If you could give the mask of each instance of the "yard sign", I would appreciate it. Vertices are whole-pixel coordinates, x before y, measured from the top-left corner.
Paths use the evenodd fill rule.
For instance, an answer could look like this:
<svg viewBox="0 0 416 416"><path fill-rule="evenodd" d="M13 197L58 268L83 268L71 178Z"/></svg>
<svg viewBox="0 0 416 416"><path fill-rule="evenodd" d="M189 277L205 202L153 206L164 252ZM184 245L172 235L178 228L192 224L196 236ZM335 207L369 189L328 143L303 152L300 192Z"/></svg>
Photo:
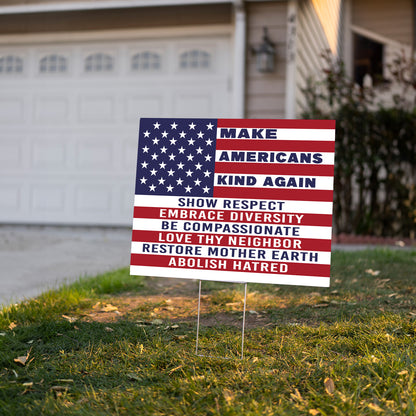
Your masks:
<svg viewBox="0 0 416 416"><path fill-rule="evenodd" d="M330 278L335 133L335 120L276 120L143 118L140 123L130 274L236 282L251 282L328 287Z"/></svg>

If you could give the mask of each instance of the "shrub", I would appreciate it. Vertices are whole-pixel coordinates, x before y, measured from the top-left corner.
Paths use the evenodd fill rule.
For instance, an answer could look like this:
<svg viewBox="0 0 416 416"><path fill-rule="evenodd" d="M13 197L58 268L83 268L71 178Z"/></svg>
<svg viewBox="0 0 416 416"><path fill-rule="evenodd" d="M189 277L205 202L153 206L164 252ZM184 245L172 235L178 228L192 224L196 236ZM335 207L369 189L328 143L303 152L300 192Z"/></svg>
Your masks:
<svg viewBox="0 0 416 416"><path fill-rule="evenodd" d="M416 222L416 108L414 100L416 85L413 78L414 61L408 60L403 56L399 56L390 67L391 79L380 87L361 87L353 83L346 74L344 62L333 59L329 52L325 52L323 56L325 64L322 81L309 80L304 92L306 106L302 116L311 119L336 119L335 179L334 184L334 228L336 233L350 233L366 235L415 238Z"/></svg>

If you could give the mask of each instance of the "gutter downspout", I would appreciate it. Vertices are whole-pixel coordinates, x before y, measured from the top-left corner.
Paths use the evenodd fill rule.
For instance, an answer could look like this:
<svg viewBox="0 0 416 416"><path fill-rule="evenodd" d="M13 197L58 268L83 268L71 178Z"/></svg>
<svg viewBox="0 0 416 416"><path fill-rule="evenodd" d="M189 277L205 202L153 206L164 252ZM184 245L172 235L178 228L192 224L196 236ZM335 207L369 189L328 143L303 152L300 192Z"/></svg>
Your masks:
<svg viewBox="0 0 416 416"><path fill-rule="evenodd" d="M234 39L233 73L232 88L232 115L236 118L244 118L245 114L245 80L246 58L246 14L244 0L234 0L234 18L235 22Z"/></svg>

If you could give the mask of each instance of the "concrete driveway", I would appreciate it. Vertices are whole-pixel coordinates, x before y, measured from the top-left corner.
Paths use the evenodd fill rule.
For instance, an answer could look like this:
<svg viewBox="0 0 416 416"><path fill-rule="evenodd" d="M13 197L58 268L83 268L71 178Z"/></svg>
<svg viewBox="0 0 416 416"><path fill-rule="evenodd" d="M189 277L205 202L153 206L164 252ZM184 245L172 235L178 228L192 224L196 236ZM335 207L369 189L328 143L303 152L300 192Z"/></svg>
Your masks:
<svg viewBox="0 0 416 416"><path fill-rule="evenodd" d="M126 228L70 227L16 226L0 226L0 304L5 305L38 295L48 289L55 288L64 282L71 282L82 276L92 276L102 272L129 265L130 257L131 230Z"/></svg>

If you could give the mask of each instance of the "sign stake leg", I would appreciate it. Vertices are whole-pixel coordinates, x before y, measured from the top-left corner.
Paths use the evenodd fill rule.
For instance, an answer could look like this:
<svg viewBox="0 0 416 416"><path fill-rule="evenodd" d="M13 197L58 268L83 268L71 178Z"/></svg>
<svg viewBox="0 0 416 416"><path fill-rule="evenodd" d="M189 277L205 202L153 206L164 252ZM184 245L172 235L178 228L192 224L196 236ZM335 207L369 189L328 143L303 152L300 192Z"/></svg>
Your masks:
<svg viewBox="0 0 416 416"><path fill-rule="evenodd" d="M196 343L196 355L198 355L199 336L200 320L200 313L201 295L201 280L199 280L199 290L198 305L197 324Z"/></svg>
<svg viewBox="0 0 416 416"><path fill-rule="evenodd" d="M247 292L247 283L244 283L244 295L243 314L242 335L241 354L241 359L245 358L244 357L244 345L245 327L246 308Z"/></svg>

